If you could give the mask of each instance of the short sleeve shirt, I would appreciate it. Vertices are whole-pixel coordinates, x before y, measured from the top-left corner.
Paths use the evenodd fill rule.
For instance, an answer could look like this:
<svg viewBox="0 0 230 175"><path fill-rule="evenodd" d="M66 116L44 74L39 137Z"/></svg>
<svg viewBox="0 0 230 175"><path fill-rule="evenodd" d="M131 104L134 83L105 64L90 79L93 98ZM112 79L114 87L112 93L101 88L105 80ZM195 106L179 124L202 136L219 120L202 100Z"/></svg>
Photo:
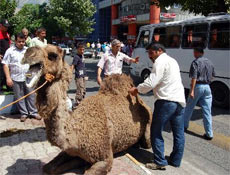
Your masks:
<svg viewBox="0 0 230 175"><path fill-rule="evenodd" d="M41 47L45 47L47 45L47 41L45 38L44 41L40 40L38 37L36 37L32 39L30 43L30 47L37 46Z"/></svg>
<svg viewBox="0 0 230 175"><path fill-rule="evenodd" d="M75 78L78 78L85 77L86 73L84 60L82 55L76 54L75 55L73 59L72 65L74 65L75 71Z"/></svg>
<svg viewBox="0 0 230 175"><path fill-rule="evenodd" d="M123 62L124 61L128 63L130 63L131 58L125 54L120 52L118 52L116 56L110 51L109 52L109 53L104 54L100 60L99 61L97 65L99 67L102 69L104 69L104 74L107 75L118 74L122 74L122 70Z"/></svg>
<svg viewBox="0 0 230 175"><path fill-rule="evenodd" d="M192 78L196 79L197 81L198 82L210 84L211 82L212 77L215 76L215 72L214 67L211 61L208 59L204 57L200 57L200 58L194 60L191 65L190 67L190 71L189 76Z"/></svg>
<svg viewBox="0 0 230 175"><path fill-rule="evenodd" d="M27 64L21 64L21 61L24 56L25 53L27 48L25 47L21 50L17 49L17 47L13 46L6 51L6 52L2 61L2 64L6 64L9 68L10 72L10 77L11 75L12 80L19 82L21 82L25 81L25 74L29 69L29 65Z"/></svg>

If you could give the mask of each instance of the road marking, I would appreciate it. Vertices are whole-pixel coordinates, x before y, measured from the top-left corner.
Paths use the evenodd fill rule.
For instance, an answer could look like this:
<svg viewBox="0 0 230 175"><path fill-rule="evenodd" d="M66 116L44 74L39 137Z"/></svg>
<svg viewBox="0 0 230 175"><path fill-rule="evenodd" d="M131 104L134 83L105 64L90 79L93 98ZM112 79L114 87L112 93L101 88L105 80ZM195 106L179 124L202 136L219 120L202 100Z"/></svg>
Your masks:
<svg viewBox="0 0 230 175"><path fill-rule="evenodd" d="M230 137L224 135L219 133L217 133L213 131L213 135L214 135L213 139L210 141L209 142L216 146L217 146L227 151L230 151ZM189 131L193 132L202 136L205 132L203 126L201 126L194 122L190 121L189 126L188 132Z"/></svg>
<svg viewBox="0 0 230 175"><path fill-rule="evenodd" d="M192 174L206 175L208 175L208 174L204 172L204 171L194 166L189 162L185 160L183 160L183 163L184 167L188 167L192 169L193 173Z"/></svg>

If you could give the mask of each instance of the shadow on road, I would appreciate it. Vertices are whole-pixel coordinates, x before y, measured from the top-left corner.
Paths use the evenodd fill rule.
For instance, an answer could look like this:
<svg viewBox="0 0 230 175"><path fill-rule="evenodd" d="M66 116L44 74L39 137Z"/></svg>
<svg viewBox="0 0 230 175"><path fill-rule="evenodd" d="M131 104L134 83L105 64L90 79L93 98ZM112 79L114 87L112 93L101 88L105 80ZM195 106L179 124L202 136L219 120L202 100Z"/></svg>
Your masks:
<svg viewBox="0 0 230 175"><path fill-rule="evenodd" d="M43 142L47 140L46 138L46 134L45 127L37 127L39 128L31 129L27 129L9 130L5 131L1 133L0 132L0 137L2 141L1 142L0 147L9 146L13 146L18 145L24 142L32 143L37 142ZM4 141L4 139L9 140L9 137L11 137L11 141L10 142Z"/></svg>

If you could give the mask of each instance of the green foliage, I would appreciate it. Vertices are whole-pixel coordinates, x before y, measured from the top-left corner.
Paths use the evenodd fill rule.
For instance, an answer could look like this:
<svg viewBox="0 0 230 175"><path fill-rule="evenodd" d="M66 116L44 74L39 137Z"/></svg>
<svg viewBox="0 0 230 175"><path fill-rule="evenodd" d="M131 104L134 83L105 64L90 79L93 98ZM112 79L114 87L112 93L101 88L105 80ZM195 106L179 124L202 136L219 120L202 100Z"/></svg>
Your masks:
<svg viewBox="0 0 230 175"><path fill-rule="evenodd" d="M170 1L172 0L167 0L161 1L159 0L160 4L161 7L172 6L175 2L175 4L179 4L182 6L182 10L187 10L190 12L197 14L202 14L206 16L210 13L225 12L229 11L230 7L230 0L176 0Z"/></svg>
<svg viewBox="0 0 230 175"><path fill-rule="evenodd" d="M13 15L14 17L14 14L17 4L15 0L0 0L0 19L4 19L2 18L10 20Z"/></svg>
<svg viewBox="0 0 230 175"><path fill-rule="evenodd" d="M42 25L42 18L40 18L39 11L39 6L37 3L36 5L30 4L25 4L19 12L13 17L14 19L14 31L15 33L20 32L25 26L30 32L34 33L34 31Z"/></svg>
<svg viewBox="0 0 230 175"><path fill-rule="evenodd" d="M49 12L51 16L57 23L59 27L65 31L66 31L69 36L73 36L77 34L80 35L85 35L90 33L94 30L90 27L94 24L94 20L92 18L96 10L95 7L91 1L92 0L50 0L50 5Z"/></svg>

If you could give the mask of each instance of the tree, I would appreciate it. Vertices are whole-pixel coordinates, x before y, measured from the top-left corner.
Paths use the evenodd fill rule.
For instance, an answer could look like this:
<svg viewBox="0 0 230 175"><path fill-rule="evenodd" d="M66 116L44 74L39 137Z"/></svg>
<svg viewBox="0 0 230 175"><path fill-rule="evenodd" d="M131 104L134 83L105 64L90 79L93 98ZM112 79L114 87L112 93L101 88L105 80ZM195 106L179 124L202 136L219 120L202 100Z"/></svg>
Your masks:
<svg viewBox="0 0 230 175"><path fill-rule="evenodd" d="M39 10L40 5L36 4L37 5L31 4L25 4L18 13L15 14L14 19L14 31L15 33L20 32L25 26L30 32L34 33L35 30L41 26L42 26L42 21L44 20L40 17Z"/></svg>
<svg viewBox="0 0 230 175"><path fill-rule="evenodd" d="M86 35L92 32L93 30L91 26L94 24L93 16L96 10L95 7L91 1L92 0L50 0L50 8L48 9L51 16L53 20L55 20L60 28L64 30L69 36L80 35Z"/></svg>
<svg viewBox="0 0 230 175"><path fill-rule="evenodd" d="M210 13L224 12L228 12L230 8L230 0L172 0L174 1L168 0L159 0L161 8L162 7L172 6L174 4L179 4L182 6L182 10L187 10L190 12L197 14L201 13L201 14L206 16Z"/></svg>
<svg viewBox="0 0 230 175"><path fill-rule="evenodd" d="M10 20L11 17L15 15L14 14L17 4L15 0L10 0L12 1L6 0L0 0L0 19L6 19Z"/></svg>
<svg viewBox="0 0 230 175"><path fill-rule="evenodd" d="M9 21L11 25L14 24L14 20L13 18L14 14L17 4L15 0L0 0L0 20L5 19L9 20ZM8 31L10 34L14 33L13 30L12 26Z"/></svg>

